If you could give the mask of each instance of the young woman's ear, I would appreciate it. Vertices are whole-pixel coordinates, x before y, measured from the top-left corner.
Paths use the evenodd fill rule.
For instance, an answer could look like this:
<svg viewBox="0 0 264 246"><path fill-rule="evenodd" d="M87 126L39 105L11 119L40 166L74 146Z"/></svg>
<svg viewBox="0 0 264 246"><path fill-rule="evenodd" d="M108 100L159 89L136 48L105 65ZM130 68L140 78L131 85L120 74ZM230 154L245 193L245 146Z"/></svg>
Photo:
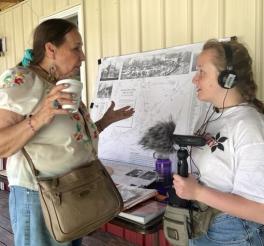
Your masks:
<svg viewBox="0 0 264 246"><path fill-rule="evenodd" d="M45 48L46 54L47 57L53 59L55 58L55 54L56 46L50 42L49 42L45 44Z"/></svg>

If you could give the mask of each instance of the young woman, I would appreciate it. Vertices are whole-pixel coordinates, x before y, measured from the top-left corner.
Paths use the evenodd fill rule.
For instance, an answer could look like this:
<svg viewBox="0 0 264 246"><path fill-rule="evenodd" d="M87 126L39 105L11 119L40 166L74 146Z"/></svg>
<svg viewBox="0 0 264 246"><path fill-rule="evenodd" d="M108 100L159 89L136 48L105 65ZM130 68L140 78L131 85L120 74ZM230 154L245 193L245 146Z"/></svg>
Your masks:
<svg viewBox="0 0 264 246"><path fill-rule="evenodd" d="M63 174L75 167L79 166L88 161L94 160L97 154L93 149L97 149L98 133L113 122L130 117L135 112L131 107L125 107L115 111L113 102L101 120L95 123L91 122L86 108L82 104L84 115L78 113L71 113L60 106L64 104L74 104L75 95L62 91L68 84L55 85L56 81L65 78L69 78L75 75L85 57L82 48L83 43L76 26L70 22L62 19L51 19L40 24L35 30L32 51L27 51L26 55L22 61L22 66L17 66L6 71L0 77L0 157L8 157L7 172L10 189L9 205L11 222L14 235L15 246L36 246L81 245L81 240L61 244L56 242L50 235L46 228L41 209L36 181L21 150L24 146L42 176L51 176ZM86 133L84 123L85 118L88 122L89 133Z"/></svg>
<svg viewBox="0 0 264 246"><path fill-rule="evenodd" d="M191 153L193 170L197 167L199 175L198 180L191 174L186 179L175 174L173 183L178 197L190 200L196 200L221 211L213 220L207 233L199 238L190 241L190 245L205 246L210 245L214 246L221 245L257 246L264 245L264 145L264 107L262 102L256 98L256 85L253 78L251 58L245 46L236 41L220 42L216 40L209 40L204 46L202 51L197 60L197 73L192 80L197 89L197 95L200 100L213 104L205 119L202 119L197 128L196 134L204 136L208 144L202 148L193 148Z"/></svg>

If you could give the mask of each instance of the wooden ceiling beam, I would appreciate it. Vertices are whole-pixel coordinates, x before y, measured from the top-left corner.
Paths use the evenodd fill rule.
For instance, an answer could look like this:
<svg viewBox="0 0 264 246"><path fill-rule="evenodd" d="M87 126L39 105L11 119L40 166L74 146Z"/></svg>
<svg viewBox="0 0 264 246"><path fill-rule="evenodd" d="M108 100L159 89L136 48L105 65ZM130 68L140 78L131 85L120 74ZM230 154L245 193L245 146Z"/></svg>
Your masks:
<svg viewBox="0 0 264 246"><path fill-rule="evenodd" d="M0 0L0 3L18 3L22 1L23 0Z"/></svg>
<svg viewBox="0 0 264 246"><path fill-rule="evenodd" d="M25 0L0 0L0 12L17 4L24 1Z"/></svg>

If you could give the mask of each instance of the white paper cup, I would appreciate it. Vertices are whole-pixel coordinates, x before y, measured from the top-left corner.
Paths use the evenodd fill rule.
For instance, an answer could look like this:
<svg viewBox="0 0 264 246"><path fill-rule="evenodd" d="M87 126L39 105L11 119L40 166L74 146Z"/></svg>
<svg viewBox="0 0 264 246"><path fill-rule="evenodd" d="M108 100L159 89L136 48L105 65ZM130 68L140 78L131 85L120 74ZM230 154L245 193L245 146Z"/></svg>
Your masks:
<svg viewBox="0 0 264 246"><path fill-rule="evenodd" d="M75 98L74 99L75 103L73 104L62 104L62 108L67 110L72 113L73 113L77 112L80 104L81 98L81 94L83 86L81 82L79 80L71 79L62 79L64 80L59 80L56 84L56 85L65 84L69 84L69 87L66 88L61 91L75 94Z"/></svg>

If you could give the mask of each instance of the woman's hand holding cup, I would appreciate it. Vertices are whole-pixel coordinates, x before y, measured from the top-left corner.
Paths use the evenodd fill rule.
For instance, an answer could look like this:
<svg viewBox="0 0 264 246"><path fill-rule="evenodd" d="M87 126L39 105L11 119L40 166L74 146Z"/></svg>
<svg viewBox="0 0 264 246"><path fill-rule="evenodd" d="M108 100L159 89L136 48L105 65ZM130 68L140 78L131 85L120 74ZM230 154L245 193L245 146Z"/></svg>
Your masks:
<svg viewBox="0 0 264 246"><path fill-rule="evenodd" d="M55 84L58 85L62 84L66 84L70 85L66 88L61 90L62 92L71 93L72 103L69 103L59 102L61 106L62 109L66 109L68 112L72 113L76 113L78 110L81 100L82 84L79 80L71 79L62 79L64 80L60 80Z"/></svg>
<svg viewBox="0 0 264 246"><path fill-rule="evenodd" d="M51 122L55 115L65 115L71 113L77 112L81 99L80 100L81 95L82 85L80 81L71 79L66 79L58 81L56 86L52 88L48 95L36 109L33 113L31 118L35 129L38 129L47 124ZM78 86L72 86L72 84L76 85Z"/></svg>

